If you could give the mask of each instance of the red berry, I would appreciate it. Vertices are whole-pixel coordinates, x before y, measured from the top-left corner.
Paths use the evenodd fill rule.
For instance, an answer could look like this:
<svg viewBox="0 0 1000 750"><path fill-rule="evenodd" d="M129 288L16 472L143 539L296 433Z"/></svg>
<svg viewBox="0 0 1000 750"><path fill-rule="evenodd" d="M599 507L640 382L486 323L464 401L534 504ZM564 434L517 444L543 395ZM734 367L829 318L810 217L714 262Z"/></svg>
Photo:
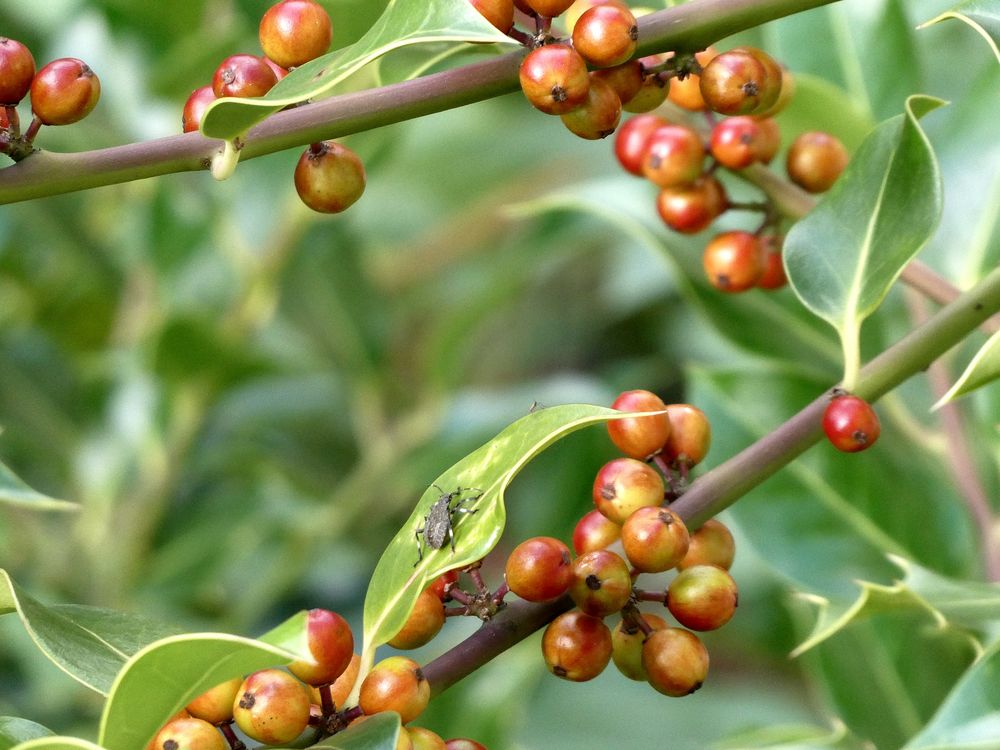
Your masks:
<svg viewBox="0 0 1000 750"><path fill-rule="evenodd" d="M311 0L283 0L267 10L261 20L259 27L259 40L265 55L278 65L286 69L300 65L326 53L332 41L332 23L326 10L318 3Z"/></svg>
<svg viewBox="0 0 1000 750"><path fill-rule="evenodd" d="M262 59L275 75L277 81L280 81L287 76L289 71L285 68L279 65L265 55Z"/></svg>
<svg viewBox="0 0 1000 750"><path fill-rule="evenodd" d="M208 106L217 98L211 86L203 86L193 91L185 103L182 116L182 126L183 132L190 132L198 130L203 115Z"/></svg>
<svg viewBox="0 0 1000 750"><path fill-rule="evenodd" d="M564 114L586 103L590 80L585 62L575 50L564 44L551 44L534 49L522 61L519 74L522 91L533 106L547 114L558 115Z"/></svg>
<svg viewBox="0 0 1000 750"><path fill-rule="evenodd" d="M760 248L755 236L743 231L731 231L717 235L707 246L703 255L703 265L710 282L721 291L733 293L745 291L755 286L763 271Z"/></svg>
<svg viewBox="0 0 1000 750"><path fill-rule="evenodd" d="M599 511L595 509L588 512L578 522L574 530L572 542L574 550L578 555L598 549L603 549L620 539L621 527L607 518Z"/></svg>
<svg viewBox="0 0 1000 750"><path fill-rule="evenodd" d="M514 24L514 4L512 0L469 0L475 9L495 27L503 33L507 33Z"/></svg>
<svg viewBox="0 0 1000 750"><path fill-rule="evenodd" d="M573 47L593 66L603 68L622 64L631 58L637 46L638 30L635 17L627 8L614 4L593 7L582 14L574 25L572 33Z"/></svg>
<svg viewBox="0 0 1000 750"><path fill-rule="evenodd" d="M458 581L458 570L453 570L440 575L425 590L432 591L440 600L445 601L448 597L447 590Z"/></svg>
<svg viewBox="0 0 1000 750"><path fill-rule="evenodd" d="M294 172L295 187L302 201L313 210L323 213L339 213L354 204L363 194L366 184L365 170L360 158L350 149L333 141L325 141L309 147L300 158Z"/></svg>
<svg viewBox="0 0 1000 750"><path fill-rule="evenodd" d="M15 105L21 101L30 89L35 73L35 61L27 47L18 41L4 37L0 37L0 105Z"/></svg>
<svg viewBox="0 0 1000 750"><path fill-rule="evenodd" d="M626 121L618 131L615 140L615 154L624 169L636 176L643 176L642 163L650 135L660 127L668 124L666 120L656 115L650 114L641 114Z"/></svg>
<svg viewBox="0 0 1000 750"><path fill-rule="evenodd" d="M661 189L657 199L657 210L666 225L675 231L687 234L692 234L705 230L728 206L728 198L722 183L712 176L706 175L691 183Z"/></svg>
<svg viewBox="0 0 1000 750"><path fill-rule="evenodd" d="M643 175L658 186L664 188L694 182L702 173L705 151L701 137L692 129L684 126L668 124L657 129L650 134L642 164Z"/></svg>
<svg viewBox="0 0 1000 750"><path fill-rule="evenodd" d="M880 433L880 423L877 415L871 406L864 400L854 395L843 394L834 396L825 409L822 421L823 428L829 441L839 450L845 452L858 452L866 449L876 442Z"/></svg>
<svg viewBox="0 0 1000 750"><path fill-rule="evenodd" d="M622 110L621 101L613 88L602 80L591 77L587 99L581 106L561 115L562 122L569 130L579 137L590 140L602 139L613 133L619 122Z"/></svg>
<svg viewBox="0 0 1000 750"><path fill-rule="evenodd" d="M639 460L628 458L619 458L609 462L602 467L595 478L592 494L596 508L606 517L616 524L622 524L638 508L646 506L658 506L664 501L664 486L662 477L651 467Z"/></svg>
<svg viewBox="0 0 1000 750"><path fill-rule="evenodd" d="M700 688L707 675L709 664L708 652L696 635L680 628L664 628L655 631L646 639L643 646L642 665L646 672L648 681L657 691L667 695L677 697L691 694Z"/></svg>
<svg viewBox="0 0 1000 750"><path fill-rule="evenodd" d="M310 698L305 686L294 677L286 672L274 669L268 669L253 673L244 681L236 697L233 712L234 718L241 731L254 740L274 745L282 745L292 741L305 729L309 719Z"/></svg>
<svg viewBox="0 0 1000 750"><path fill-rule="evenodd" d="M828 133L812 131L800 134L792 144L787 155L786 165L789 176L796 184L811 193L821 193L829 189L847 166L849 157L846 149L838 139Z"/></svg>
<svg viewBox="0 0 1000 750"><path fill-rule="evenodd" d="M35 76L30 86L32 110L37 118L45 125L64 125L76 122L87 116L96 106L101 92L100 81L91 69L81 60L74 58L61 58L46 64Z"/></svg>
<svg viewBox="0 0 1000 750"><path fill-rule="evenodd" d="M769 290L781 288L788 282L783 263L782 247L783 239L780 235L770 233L759 236L758 241L761 248L763 272L757 283L758 287Z"/></svg>
<svg viewBox="0 0 1000 750"><path fill-rule="evenodd" d="M306 634L308 646L315 663L296 661L289 665L289 670L304 682L314 686L331 683L341 675L350 663L354 646L353 635L347 622L339 614L323 609L313 609L308 612L306 622Z"/></svg>
<svg viewBox="0 0 1000 750"><path fill-rule="evenodd" d="M354 653L346 670L329 686L330 697L336 707L342 708L348 698L360 671L360 656ZM310 697L313 704L321 705L322 701L318 686L308 686Z"/></svg>
<svg viewBox="0 0 1000 750"><path fill-rule="evenodd" d="M275 73L263 58L246 54L238 54L226 58L218 67L213 75L212 87L216 97L258 97L267 93L278 81Z"/></svg>
<svg viewBox="0 0 1000 750"><path fill-rule="evenodd" d="M542 644L543 657L550 671L560 678L580 682L592 679L602 672L610 660L612 652L612 640L610 631L601 619L578 611L571 611L558 616L547 627L543 635Z"/></svg>
<svg viewBox="0 0 1000 750"><path fill-rule="evenodd" d="M733 615L738 603L738 590L735 582L727 571L713 565L695 565L681 571L671 582L668 588L666 604L669 610L681 625L696 631L714 630L727 623Z"/></svg>
<svg viewBox="0 0 1000 750"><path fill-rule="evenodd" d="M631 417L609 420L607 426L609 436L618 449L628 456L643 460L659 451L669 436L670 430L669 418L664 413L643 417ZM659 397L647 390L634 390L621 393L613 403L611 408L623 412L664 412L666 407Z"/></svg>
<svg viewBox="0 0 1000 750"><path fill-rule="evenodd" d="M703 411L689 404L671 404L666 407L668 417L671 423L671 435L664 445L663 454L670 462L678 466L684 464L690 467L699 464L707 454L711 441L711 427L707 417Z"/></svg>
<svg viewBox="0 0 1000 750"><path fill-rule="evenodd" d="M569 594L580 610L596 617L603 617L621 610L629 600L632 590L632 583L629 569L624 559L613 552L606 550L594 550L578 557L572 564L572 580L569 590Z"/></svg>
<svg viewBox="0 0 1000 750"><path fill-rule="evenodd" d="M753 118L746 116L726 118L718 122L712 129L710 144L711 155L722 165L733 170L741 170L758 161L764 134L759 122Z"/></svg>
<svg viewBox="0 0 1000 750"><path fill-rule="evenodd" d="M560 540L550 537L536 537L520 543L510 554L506 563L505 573L508 586L516 595L528 601L539 602L555 599L566 593L572 581L572 557L568 547Z"/></svg>

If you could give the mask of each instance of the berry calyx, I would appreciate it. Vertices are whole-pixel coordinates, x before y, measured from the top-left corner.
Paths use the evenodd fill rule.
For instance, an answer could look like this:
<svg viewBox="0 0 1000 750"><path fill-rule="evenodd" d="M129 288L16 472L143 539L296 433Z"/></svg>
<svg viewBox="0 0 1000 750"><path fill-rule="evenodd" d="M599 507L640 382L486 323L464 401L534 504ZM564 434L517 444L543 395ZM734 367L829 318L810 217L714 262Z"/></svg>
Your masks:
<svg viewBox="0 0 1000 750"><path fill-rule="evenodd" d="M780 66L767 54L756 48L739 47L719 55L712 59L703 70L700 77L700 91L708 107L723 115L745 115L766 112L778 99L781 91L782 73Z"/></svg>
<svg viewBox="0 0 1000 750"><path fill-rule="evenodd" d="M194 90L188 98L184 106L182 116L182 132L188 132L197 131L200 126L200 122L207 106L217 99L211 86L204 86Z"/></svg>
<svg viewBox="0 0 1000 750"><path fill-rule="evenodd" d="M572 30L572 38L574 49L590 64L599 68L610 67L624 63L632 57L637 46L638 29L635 17L628 8L614 4L591 7L579 17Z"/></svg>
<svg viewBox="0 0 1000 750"><path fill-rule="evenodd" d="M880 433L880 422L873 408L864 399L850 394L837 394L831 399L823 414L822 425L827 438L841 452L857 452L867 449L876 442Z"/></svg>
<svg viewBox="0 0 1000 750"><path fill-rule="evenodd" d="M647 674L647 680L654 689L668 696L679 697L693 693L701 687L707 675L709 664L708 652L697 636L687 630L672 627L656 630L645 639L642 652L642 665Z"/></svg>
<svg viewBox="0 0 1000 750"><path fill-rule="evenodd" d="M728 199L724 186L712 175L704 175L691 183L663 188L658 195L656 203L657 211L666 225L675 231L686 234L693 234L705 230L728 207Z"/></svg>
<svg viewBox="0 0 1000 750"><path fill-rule="evenodd" d="M506 33L510 30L514 22L514 4L512 0L468 0L474 8L499 31Z"/></svg>
<svg viewBox="0 0 1000 750"><path fill-rule="evenodd" d="M627 120L619 129L615 139L615 154L619 162L625 170L639 177L643 177L642 163L651 134L660 127L669 124L663 118L653 114L641 114Z"/></svg>
<svg viewBox="0 0 1000 750"><path fill-rule="evenodd" d="M693 129L684 126L668 124L657 129L650 134L642 162L642 168L644 176L658 186L664 188L694 182L702 173L705 151L701 138Z"/></svg>
<svg viewBox="0 0 1000 750"><path fill-rule="evenodd" d="M659 507L645 507L637 510L628 518L622 527L622 545L630 563L639 571L652 573L665 571L674 567L684 558L689 546L689 533L682 519L672 509Z"/></svg>
<svg viewBox="0 0 1000 750"><path fill-rule="evenodd" d="M311 685L321 685L331 683L341 675L350 663L354 647L353 635L347 621L337 613L324 609L309 609L306 621L306 634L309 649L315 663L296 661L289 665L289 670L302 681Z"/></svg>
<svg viewBox="0 0 1000 750"><path fill-rule="evenodd" d="M747 232L739 231L730 231L718 235L710 241L703 254L703 266L711 284L721 291L732 293L745 291L755 286L763 271L760 248L755 236Z"/></svg>
<svg viewBox="0 0 1000 750"><path fill-rule="evenodd" d="M547 626L542 639L543 657L550 672L560 678L580 682L592 679L602 672L609 662L612 654L612 639L610 630L600 618L578 611L571 611L558 616Z"/></svg>
<svg viewBox="0 0 1000 750"><path fill-rule="evenodd" d="M848 164L849 156L846 149L839 139L827 133L816 131L801 133L793 142L786 157L786 167L790 179L808 192L819 193L824 192L832 186Z"/></svg>
<svg viewBox="0 0 1000 750"><path fill-rule="evenodd" d="M64 125L76 122L87 116L95 107L100 97L101 90L100 81L89 66L78 58L60 58L47 64L35 75L30 88L31 104L34 115L43 125Z"/></svg>
<svg viewBox="0 0 1000 750"><path fill-rule="evenodd" d="M733 615L738 604L738 590L735 582L727 571L713 565L694 565L680 572L669 584L666 601L667 607L680 624L695 631L705 631L717 629L728 622Z"/></svg>
<svg viewBox="0 0 1000 750"><path fill-rule="evenodd" d="M196 718L178 718L167 723L157 734L149 746L150 749L161 750L230 750L222 734L209 722Z"/></svg>
<svg viewBox="0 0 1000 750"><path fill-rule="evenodd" d="M590 81L586 65L582 57L570 47L564 44L550 44L532 50L523 60L519 70L520 85L525 96L534 107L547 114L558 115L564 114L586 103Z"/></svg>
<svg viewBox="0 0 1000 750"><path fill-rule="evenodd" d="M0 37L0 106L9 105L15 105L21 101L30 89L35 73L35 61L27 47L20 42L6 37Z"/></svg>
<svg viewBox="0 0 1000 750"><path fill-rule="evenodd" d="M267 57L285 69L301 65L328 52L332 39L332 22L326 10L318 3L311 0L283 0L267 10L261 20L259 27L259 38L262 49Z"/></svg>
<svg viewBox="0 0 1000 750"><path fill-rule="evenodd" d="M511 552L506 562L505 574L508 587L519 597L532 602L542 602L557 598L566 593L573 579L572 564L572 556L568 547L560 540L550 537L536 537L522 542Z"/></svg>
<svg viewBox="0 0 1000 750"><path fill-rule="evenodd" d="M224 59L213 74L212 87L216 97L245 97L250 98L262 96L272 88L277 81L277 76L263 58L247 54L237 54Z"/></svg>
<svg viewBox="0 0 1000 750"><path fill-rule="evenodd" d="M609 462L602 467L595 478L592 494L596 509L613 522L620 525L638 508L646 506L658 506L664 501L664 485L662 477L652 468L639 460L628 458L619 458Z"/></svg>
<svg viewBox="0 0 1000 750"><path fill-rule="evenodd" d="M365 678L360 689L359 704L363 712L368 715L385 711L396 711L400 716L403 724L410 722L422 713L430 699L430 687L419 666L414 660L400 656L393 656L380 661Z"/></svg>
<svg viewBox="0 0 1000 750"><path fill-rule="evenodd" d="M614 132L620 119L622 110L620 98L613 88L604 81L591 76L587 98L581 106L561 115L561 119L566 128L579 137L589 140L598 140L606 137Z"/></svg>
<svg viewBox="0 0 1000 750"><path fill-rule="evenodd" d="M360 158L350 149L334 141L323 141L309 147L301 156L294 171L294 182L298 195L309 208L322 213L339 213L353 205L363 194L366 184L365 170Z"/></svg>
<svg viewBox="0 0 1000 750"><path fill-rule="evenodd" d="M391 647L403 650L408 650L418 648L431 641L443 627L445 620L444 606L440 598L430 589L424 591L418 596L413 610L402 628L388 643Z"/></svg>
<svg viewBox="0 0 1000 750"><path fill-rule="evenodd" d="M266 669L254 673L246 678L238 691L233 708L233 717L240 730L253 739L267 744L280 745L293 741L304 730L309 720L310 700L306 687L289 673L275 669Z"/></svg>
<svg viewBox="0 0 1000 750"><path fill-rule="evenodd" d="M607 426L609 436L616 447L629 457L643 460L659 451L669 436L670 430L670 423L666 413L661 413L643 417L631 417L609 420ZM622 412L664 412L666 407L660 398L648 390L634 390L621 393L614 401L611 408Z"/></svg>

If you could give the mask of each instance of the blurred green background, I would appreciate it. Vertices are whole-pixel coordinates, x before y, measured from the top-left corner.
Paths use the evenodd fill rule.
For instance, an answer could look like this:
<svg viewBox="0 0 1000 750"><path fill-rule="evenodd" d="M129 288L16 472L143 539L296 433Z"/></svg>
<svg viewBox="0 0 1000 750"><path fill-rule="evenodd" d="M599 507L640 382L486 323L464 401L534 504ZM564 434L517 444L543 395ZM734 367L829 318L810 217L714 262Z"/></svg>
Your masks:
<svg viewBox="0 0 1000 750"><path fill-rule="evenodd" d="M725 297L705 289L699 254L709 235L680 239L657 223L653 188L618 169L610 142L582 142L516 95L347 138L365 160L370 184L360 203L340 217L315 216L299 204L290 179L298 150L243 163L227 183L188 173L0 208L0 458L37 490L81 503L76 515L41 515L0 507L0 566L42 601L83 603L139 612L189 628L254 635L303 607L335 608L359 628L365 586L379 554L433 477L528 410L532 403L610 403L621 389L647 388L669 401L687 400L710 413L715 434L707 469L767 432L839 378L839 350L832 331L802 310L789 290ZM734 732L784 723L848 728L881 748L898 747L926 721L973 655L962 639L933 633L929 617L888 616L856 625L797 661L787 655L809 630L815 615L796 591L850 601L858 579L888 582L896 572L883 555L894 551L953 578L981 578L978 538L952 479L928 381L920 376L882 402L883 438L871 452L846 458L821 445L737 504L725 517L738 534L739 613L724 630L704 636L713 660L708 683L692 698L669 700L611 670L584 686L560 682L544 671L537 635L435 700L422 722L444 736L472 736L492 748L707 747ZM941 160L946 192L945 221L920 257L963 288L1000 259L1000 151L995 122L1000 70L984 42L962 23L914 29L950 5L947 1L852 0L775 23L721 44L754 43L769 49L800 78L797 99L780 119L786 144L802 129L829 129L853 147L873 123L900 112L906 95L925 92L953 102L924 123ZM4 0L0 33L28 43L39 64L59 56L83 57L101 77L104 97L92 117L73 127L43 129L37 144L52 150L83 150L176 134L184 100L228 53L257 50L256 25L267 0L189 0L183 3L138 3L127 0ZM589 503L593 475L615 453L602 429L573 434L529 466L508 492L509 524L486 578L499 583L504 552L529 535L566 538ZM93 739L101 702L43 659L13 616L0 619L0 711ZM1000 495L996 387L962 402L979 470L991 497ZM866 359L899 338L914 320L898 288L863 331ZM359 37L385 6L383 0L326 0L339 46ZM430 659L472 631L471 622L452 622L417 658ZM947 361L954 377L984 338L977 334ZM751 227L755 219L734 214L718 227ZM735 195L754 194L733 181Z"/></svg>

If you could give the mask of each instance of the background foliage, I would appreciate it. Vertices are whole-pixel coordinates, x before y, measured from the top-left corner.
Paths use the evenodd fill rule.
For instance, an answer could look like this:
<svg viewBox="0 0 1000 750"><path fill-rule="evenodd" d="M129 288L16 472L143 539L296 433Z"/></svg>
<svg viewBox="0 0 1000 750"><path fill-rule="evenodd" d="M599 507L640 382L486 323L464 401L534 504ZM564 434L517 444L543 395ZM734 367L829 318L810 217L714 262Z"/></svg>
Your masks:
<svg viewBox="0 0 1000 750"><path fill-rule="evenodd" d="M179 175L4 207L0 222L0 458L38 491L81 503L76 514L0 509L0 566L40 600L120 608L186 628L257 635L301 607L324 606L344 613L359 632L364 590L377 558L433 477L539 402L608 404L622 388L649 388L669 400L688 400L709 412L716 435L708 466L725 459L812 399L841 375L834 331L802 310L789 291L732 298L706 293L698 266L703 238L679 239L657 225L652 189L617 168L608 142L579 142L516 95L350 138L370 172L368 192L349 213L334 219L309 214L293 194L293 151L247 162L224 184L201 174ZM704 747L732 733L795 723L850 748L858 737L896 748L925 724L974 655L965 636L933 630L926 614L881 615L851 626L793 661L787 655L811 630L816 611L796 591L847 604L858 595L857 579L888 583L900 573L884 556L891 552L951 578L981 578L977 537L944 461L948 447L929 407L940 395L918 377L881 402L885 436L871 452L847 458L821 445L734 506L727 519L738 532L741 609L728 628L707 636L713 672L703 691L673 702L610 671L587 685L567 685L545 673L534 637L433 702L424 722L444 736L473 736L491 747L613 747L622 736L650 748L668 731L674 747ZM963 23L914 29L951 5L937 0L851 0L775 23L722 45L751 42L771 51L798 75L800 93L780 121L787 137L805 128L830 129L854 149L874 123L901 112L906 95L923 92L953 102L922 121L940 160L945 186L944 222L921 257L962 288L1000 260L1000 146L994 132L1000 68L984 43ZM92 117L72 128L45 128L38 144L57 150L81 150L179 132L181 103L227 53L256 49L256 23L267 0L204 0L157 4L109 0L12 1L0 8L1 31L30 45L39 63L65 54L85 58L101 76L104 99ZM593 474L615 452L600 428L579 431L529 466L507 490L508 525L500 553L530 534L567 535L588 505ZM0 618L0 712L94 739L100 701L42 659L15 618ZM961 402L989 495L1000 497L999 392L992 387ZM899 288L862 330L865 359L900 337L914 322ZM339 45L353 41L379 16L381 0L328 0ZM470 632L475 624L454 622L423 654L430 657ZM980 335L950 363L954 377L983 340Z"/></svg>

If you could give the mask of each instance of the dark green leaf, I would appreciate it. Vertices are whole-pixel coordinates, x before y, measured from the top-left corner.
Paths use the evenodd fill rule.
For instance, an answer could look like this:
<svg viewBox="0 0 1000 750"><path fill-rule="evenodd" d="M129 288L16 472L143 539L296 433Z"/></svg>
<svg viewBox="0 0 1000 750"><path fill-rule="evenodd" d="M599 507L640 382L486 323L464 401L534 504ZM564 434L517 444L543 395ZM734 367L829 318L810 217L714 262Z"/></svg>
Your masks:
<svg viewBox="0 0 1000 750"><path fill-rule="evenodd" d="M39 738L50 737L53 733L44 726L28 720L16 717L2 716L0 720L0 750L8 750L21 742Z"/></svg>
<svg viewBox="0 0 1000 750"><path fill-rule="evenodd" d="M997 59L1000 63L1000 3L995 0L968 0L917 27L922 29L949 18L953 18L965 22L984 38L989 45Z"/></svg>
<svg viewBox="0 0 1000 750"><path fill-rule="evenodd" d="M82 739L71 737L47 737L27 741L15 746L12 750L107 750L98 745Z"/></svg>
<svg viewBox="0 0 1000 750"><path fill-rule="evenodd" d="M397 746L397 739L401 727L398 714L394 712L382 712L329 738L314 746L318 750L394 750Z"/></svg>
<svg viewBox="0 0 1000 750"><path fill-rule="evenodd" d="M964 372L952 387L935 405L935 409L955 399L979 388L1000 378L1000 332L997 332L988 340L971 361Z"/></svg>
<svg viewBox="0 0 1000 750"><path fill-rule="evenodd" d="M17 507L43 511L78 511L78 506L74 503L49 497L32 489L7 467L4 463L0 461L0 502Z"/></svg>

